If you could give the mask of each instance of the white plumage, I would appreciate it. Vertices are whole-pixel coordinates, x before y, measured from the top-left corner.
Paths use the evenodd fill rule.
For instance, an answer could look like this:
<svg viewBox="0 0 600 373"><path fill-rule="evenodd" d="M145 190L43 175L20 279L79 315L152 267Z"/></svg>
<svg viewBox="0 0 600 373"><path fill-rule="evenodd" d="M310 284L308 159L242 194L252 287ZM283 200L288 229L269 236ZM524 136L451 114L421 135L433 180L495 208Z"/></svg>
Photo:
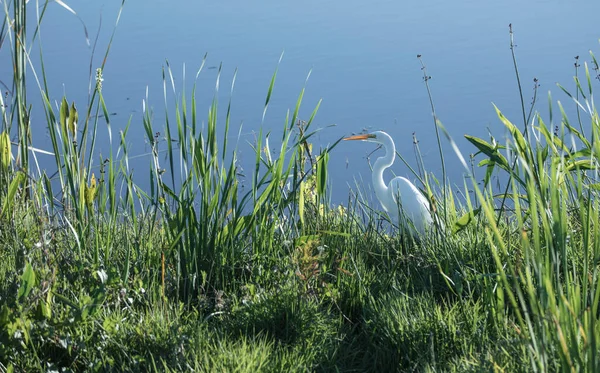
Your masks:
<svg viewBox="0 0 600 373"><path fill-rule="evenodd" d="M397 225L409 229L413 234L415 229L420 235L425 234L426 230L432 225L433 221L430 211L430 206L429 202L422 194L408 179L399 176L392 179L386 187L383 177L383 171L393 165L396 156L395 151L395 145L393 139L386 132L380 131L376 132L344 138L344 140L359 140L377 143L382 145L386 152L384 156L377 159L373 167L372 180L375 193L383 208Z"/></svg>

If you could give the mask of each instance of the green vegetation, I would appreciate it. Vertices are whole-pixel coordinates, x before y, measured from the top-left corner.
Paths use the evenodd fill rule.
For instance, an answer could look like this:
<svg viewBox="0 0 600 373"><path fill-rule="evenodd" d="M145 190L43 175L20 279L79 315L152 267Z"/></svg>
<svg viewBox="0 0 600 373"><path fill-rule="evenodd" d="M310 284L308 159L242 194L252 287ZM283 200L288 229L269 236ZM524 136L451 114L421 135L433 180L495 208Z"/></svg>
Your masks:
<svg viewBox="0 0 600 373"><path fill-rule="evenodd" d="M89 102L58 101L48 92L44 67L26 76L38 28L26 28L25 0L1 1L5 15L0 32L3 47L10 47L14 72L11 100L0 104L0 371L106 371L462 371L599 371L600 238L598 185L600 118L591 99L593 80L587 66L573 98L578 104L578 123L571 123L560 106L560 120L553 120L553 101L549 98L550 122L524 108L522 130L498 112L498 117L510 134L506 143L469 137L486 172L482 183L465 184L461 199L430 175L421 175L446 231L437 230L421 240L389 234L378 213L358 194L345 206L330 206L326 166L335 146L317 151L310 144L315 107L307 122L298 120L303 91L285 122L281 139L260 132L255 145L255 167L251 174L251 186L242 190L237 174L236 151L219 132L229 133L229 105L225 118L217 116L219 104L215 98L206 115L199 114L194 91L165 92L165 102L170 101L165 128L156 128L149 108L145 106L143 124L153 155L148 167L148 190L139 188L128 165L128 127L114 137L102 90L102 67L98 68ZM31 137L26 81L38 83L57 170L39 170ZM108 131L112 153L100 155L94 150L98 131ZM504 192L492 191L493 176L502 180ZM176 86L169 68L164 73L166 86ZM267 90L266 111L276 79L276 72ZM435 127L454 144L438 120ZM599 68L592 54L593 69Z"/></svg>

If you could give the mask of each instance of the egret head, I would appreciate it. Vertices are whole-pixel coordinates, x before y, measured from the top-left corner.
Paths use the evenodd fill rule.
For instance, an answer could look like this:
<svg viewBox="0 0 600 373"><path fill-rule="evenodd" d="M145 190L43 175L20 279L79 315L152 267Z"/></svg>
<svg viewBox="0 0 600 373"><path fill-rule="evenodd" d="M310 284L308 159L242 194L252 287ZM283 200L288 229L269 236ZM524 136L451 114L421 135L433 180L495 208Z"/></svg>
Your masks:
<svg viewBox="0 0 600 373"><path fill-rule="evenodd" d="M381 144L383 144L387 139L391 140L390 136L386 133L381 131L376 131L371 133L365 134L356 135L344 138L343 140L359 140L376 143Z"/></svg>

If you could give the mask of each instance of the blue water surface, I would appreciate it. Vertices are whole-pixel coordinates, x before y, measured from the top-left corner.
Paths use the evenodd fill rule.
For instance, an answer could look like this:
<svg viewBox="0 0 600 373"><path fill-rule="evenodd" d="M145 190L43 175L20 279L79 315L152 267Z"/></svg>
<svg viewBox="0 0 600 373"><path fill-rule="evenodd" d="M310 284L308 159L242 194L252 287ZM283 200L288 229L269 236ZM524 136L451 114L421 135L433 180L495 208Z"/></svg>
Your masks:
<svg viewBox="0 0 600 373"><path fill-rule="evenodd" d="M299 117L306 120L320 99L322 103L312 128L324 128L312 139L315 149L325 147L341 137L365 130L387 130L410 165L417 167L413 143L415 135L426 167L440 179L442 175L432 112L419 58L425 63L437 115L467 157L475 149L463 139L464 133L487 138L489 131L502 140L505 131L492 106L493 102L516 124L522 127L521 103L510 48L509 23L513 28L525 104L528 109L533 95L534 78L538 78L538 109L547 119L548 91L572 113L575 105L554 85L557 81L573 91L574 56L581 56L580 63L590 61L589 50L598 51L600 3L592 0L566 1L555 0L501 1L480 0L404 2L388 0L367 1L249 1L132 0L125 3L106 62L103 90L111 116L113 140L131 119L128 139L130 156L141 155L132 162L143 186L149 166L149 148L142 124L142 103L147 91L156 130L163 132L165 120L162 72L168 60L180 93L185 65L187 93L206 54L206 65L198 79L198 111L203 122L214 94L217 74L221 67L219 94L222 124L226 106L231 97L232 107L230 141L236 142L240 125L239 154L241 167L249 168L255 156L250 146L260 127L273 133L270 146L277 149L287 110L293 110L302 87L307 87ZM101 64L119 13L120 1L65 1L77 13L76 17L57 3L50 3L41 28L41 43L50 92L57 103L65 93L71 101L86 103L90 85L90 72ZM371 144L340 143L329 158L334 203L345 202L355 180L371 180L367 155L376 148ZM30 94L34 109L34 143L40 147L49 147L46 125L33 85ZM445 138L443 142L450 182L461 186L464 172ZM268 85L282 55L275 90L264 121L262 117ZM100 128L96 152L106 155L109 147L106 128ZM11 64L0 63L0 80L10 82ZM392 170L398 174L409 174L408 168L398 161ZM39 70L39 47L32 48L33 65ZM9 61L10 55L6 42L0 52L3 61ZM168 85L170 113L174 108L172 88ZM29 2L29 17L35 17L35 3ZM98 36L97 47L92 61L92 45ZM87 44L83 24L88 31L91 46ZM236 71L235 87L231 96L231 84Z"/></svg>

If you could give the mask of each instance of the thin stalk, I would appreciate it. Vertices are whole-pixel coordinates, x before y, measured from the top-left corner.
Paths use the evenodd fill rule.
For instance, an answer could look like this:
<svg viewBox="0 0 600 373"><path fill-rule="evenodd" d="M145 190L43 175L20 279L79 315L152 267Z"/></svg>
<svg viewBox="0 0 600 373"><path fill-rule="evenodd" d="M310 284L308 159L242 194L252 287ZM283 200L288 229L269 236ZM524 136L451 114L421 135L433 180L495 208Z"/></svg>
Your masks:
<svg viewBox="0 0 600 373"><path fill-rule="evenodd" d="M447 187L447 180L445 162L441 141L438 125L438 119L435 108L430 87L429 84L429 80L431 80L431 76L428 75L425 64L423 62L421 55L416 55L421 65L421 69L423 72L423 79L426 87L431 108L433 116L435 132L441 164L442 169L443 187L443 193L442 197L444 206L444 222L448 221L447 203L446 199Z"/></svg>
<svg viewBox="0 0 600 373"><path fill-rule="evenodd" d="M522 87L520 80L520 76L518 70L515 52L516 45L514 43L514 36L512 27L512 23L509 24L510 46L511 54L516 76L522 112L523 120L525 134L526 138L528 133L527 125L528 121L527 120L523 94Z"/></svg>

